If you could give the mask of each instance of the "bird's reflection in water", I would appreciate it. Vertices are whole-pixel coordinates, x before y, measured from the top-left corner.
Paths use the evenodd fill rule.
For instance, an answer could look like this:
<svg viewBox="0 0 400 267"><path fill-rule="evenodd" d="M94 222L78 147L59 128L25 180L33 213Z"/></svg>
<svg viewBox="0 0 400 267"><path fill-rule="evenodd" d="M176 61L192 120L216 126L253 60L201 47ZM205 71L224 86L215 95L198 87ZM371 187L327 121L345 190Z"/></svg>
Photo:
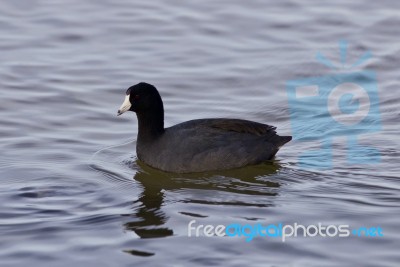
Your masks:
<svg viewBox="0 0 400 267"><path fill-rule="evenodd" d="M209 205L233 205L246 206L267 207L273 205L273 198L277 195L280 184L271 177L278 172L281 167L277 161L266 163L260 165L225 171L190 174L175 174L162 172L147 166L136 160L135 164L140 171L135 174L134 179L142 185L143 191L138 200L134 202L134 206L137 207L135 213L131 215L134 220L125 224L126 229L134 231L141 238L154 238L165 237L173 235L173 230L164 226L169 217L163 212L162 207L165 193L181 190L196 190L200 192L215 190L221 193L238 194L253 197L257 196L262 197L262 203L256 202L241 201L234 197L232 201L222 200L217 198L209 199L195 199L199 197L190 193L190 198L185 198L184 203L199 203ZM196 217L203 217L194 213L185 212L180 213Z"/></svg>
<svg viewBox="0 0 400 267"><path fill-rule="evenodd" d="M165 213L161 209L164 197L163 187L153 182L158 180L158 177L146 172L137 172L134 178L135 180L142 184L143 190L138 200L134 201L134 205L139 207L133 217L138 221L129 222L125 224L126 228L135 232L139 237L144 238L166 237L173 234L173 230L163 227L162 227L168 219ZM154 181L148 181L152 178Z"/></svg>

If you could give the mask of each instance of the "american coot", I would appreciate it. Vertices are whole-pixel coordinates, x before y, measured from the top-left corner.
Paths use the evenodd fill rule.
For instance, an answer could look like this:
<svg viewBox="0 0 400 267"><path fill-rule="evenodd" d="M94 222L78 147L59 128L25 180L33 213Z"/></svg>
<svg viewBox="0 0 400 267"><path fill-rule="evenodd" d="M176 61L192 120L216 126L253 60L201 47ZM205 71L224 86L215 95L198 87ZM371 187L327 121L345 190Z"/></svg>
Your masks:
<svg viewBox="0 0 400 267"><path fill-rule="evenodd" d="M291 140L292 136L278 136L273 126L245 120L221 118L211 119L200 119L184 122L168 128L164 128L164 112L162 99L156 88L152 85L142 82L127 89L125 100L118 111L118 116L127 111L132 111L136 112L139 127L136 148L138 159L153 167L167 172L184 173L231 169L260 163L271 159L283 145Z"/></svg>

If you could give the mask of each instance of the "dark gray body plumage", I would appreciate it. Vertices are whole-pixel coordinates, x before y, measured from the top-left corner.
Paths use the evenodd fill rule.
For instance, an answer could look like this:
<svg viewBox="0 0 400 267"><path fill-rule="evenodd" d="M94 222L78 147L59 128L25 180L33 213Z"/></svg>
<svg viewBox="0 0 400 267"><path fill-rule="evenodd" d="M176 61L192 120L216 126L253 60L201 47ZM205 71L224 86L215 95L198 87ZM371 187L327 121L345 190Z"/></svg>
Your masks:
<svg viewBox="0 0 400 267"><path fill-rule="evenodd" d="M277 152L281 146L291 140L291 136L278 136L275 131L275 127L255 122L237 119L201 119L189 121L164 129L164 132L155 139L148 140L142 139L138 135L137 146L137 155L140 160L153 167L165 171L179 173L198 172L231 169L260 163L271 159Z"/></svg>

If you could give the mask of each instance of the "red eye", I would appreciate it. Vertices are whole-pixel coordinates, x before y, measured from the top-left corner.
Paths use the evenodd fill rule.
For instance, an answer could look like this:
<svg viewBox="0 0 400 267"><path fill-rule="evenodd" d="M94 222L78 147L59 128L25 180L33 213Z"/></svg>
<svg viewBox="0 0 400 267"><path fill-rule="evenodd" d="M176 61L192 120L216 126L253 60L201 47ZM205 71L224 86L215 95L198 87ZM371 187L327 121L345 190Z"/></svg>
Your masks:
<svg viewBox="0 0 400 267"><path fill-rule="evenodd" d="M139 95L134 95L134 99L137 100L140 98Z"/></svg>

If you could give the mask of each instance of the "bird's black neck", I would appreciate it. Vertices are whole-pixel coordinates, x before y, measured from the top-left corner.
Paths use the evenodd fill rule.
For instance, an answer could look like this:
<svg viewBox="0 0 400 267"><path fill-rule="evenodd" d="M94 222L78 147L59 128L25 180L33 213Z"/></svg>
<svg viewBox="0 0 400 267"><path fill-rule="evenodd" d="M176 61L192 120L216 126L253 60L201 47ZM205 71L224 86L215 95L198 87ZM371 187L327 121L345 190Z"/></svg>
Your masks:
<svg viewBox="0 0 400 267"><path fill-rule="evenodd" d="M153 140L159 137L164 131L164 116L163 107L157 109L151 112L147 112L137 113L138 123L139 124L138 131L138 142L144 142Z"/></svg>

